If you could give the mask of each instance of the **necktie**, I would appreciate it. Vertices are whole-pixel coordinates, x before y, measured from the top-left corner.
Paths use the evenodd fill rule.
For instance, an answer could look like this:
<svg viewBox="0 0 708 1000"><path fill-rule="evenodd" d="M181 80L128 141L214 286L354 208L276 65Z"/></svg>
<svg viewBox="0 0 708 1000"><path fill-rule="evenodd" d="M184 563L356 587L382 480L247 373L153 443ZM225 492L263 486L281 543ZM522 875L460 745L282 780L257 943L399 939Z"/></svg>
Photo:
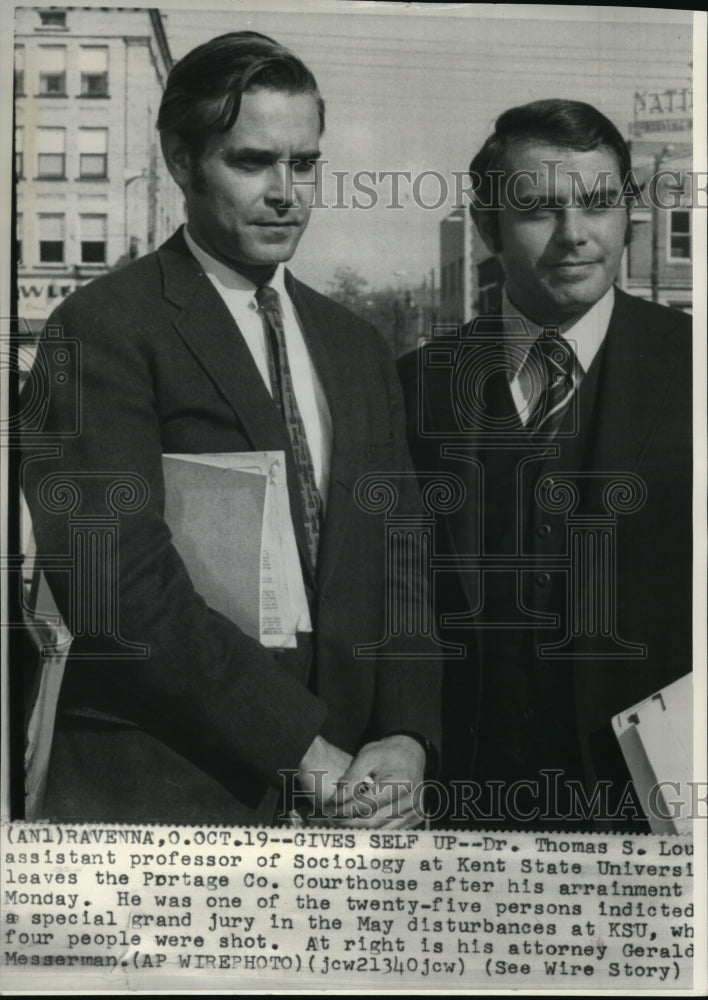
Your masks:
<svg viewBox="0 0 708 1000"><path fill-rule="evenodd" d="M527 364L533 378L538 379L539 371L543 379L543 388L526 425L532 433L552 437L559 429L565 417L568 405L578 383L580 373L577 358L571 345L564 339L558 336L546 336L545 333L535 341L529 353Z"/></svg>
<svg viewBox="0 0 708 1000"><path fill-rule="evenodd" d="M308 546L312 567L316 567L321 515L321 500L317 489L311 455L301 415L296 400L286 347L282 312L278 292L270 286L263 286L256 291L256 299L266 321L268 365L274 399L284 418L289 435L296 467L303 508Z"/></svg>

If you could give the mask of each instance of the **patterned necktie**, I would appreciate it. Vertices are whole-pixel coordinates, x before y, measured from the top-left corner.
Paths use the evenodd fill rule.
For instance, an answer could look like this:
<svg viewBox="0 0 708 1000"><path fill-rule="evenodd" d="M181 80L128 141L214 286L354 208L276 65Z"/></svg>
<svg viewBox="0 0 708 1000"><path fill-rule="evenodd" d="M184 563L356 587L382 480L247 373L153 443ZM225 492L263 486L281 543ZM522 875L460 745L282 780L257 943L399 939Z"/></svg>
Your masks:
<svg viewBox="0 0 708 1000"><path fill-rule="evenodd" d="M538 379L538 372L542 372L543 388L526 425L533 434L551 438L557 433L565 417L569 403L578 384L580 373L578 361L572 346L564 339L558 336L549 337L544 334L536 340L529 353L527 364L534 378Z"/></svg>
<svg viewBox="0 0 708 1000"><path fill-rule="evenodd" d="M266 320L268 365L274 400L278 406L285 421L289 435L296 467L303 508L308 548L313 569L316 565L319 539L321 514L321 500L316 484L312 460L304 426L295 395L286 347L282 312L278 292L270 286L264 286L257 289L256 300Z"/></svg>

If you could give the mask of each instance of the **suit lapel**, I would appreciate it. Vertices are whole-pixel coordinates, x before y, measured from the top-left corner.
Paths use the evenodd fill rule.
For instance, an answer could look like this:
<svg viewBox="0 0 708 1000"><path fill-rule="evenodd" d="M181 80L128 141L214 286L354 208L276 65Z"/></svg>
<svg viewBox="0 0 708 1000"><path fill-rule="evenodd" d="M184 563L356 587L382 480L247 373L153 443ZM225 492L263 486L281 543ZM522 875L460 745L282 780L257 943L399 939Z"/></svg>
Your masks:
<svg viewBox="0 0 708 1000"><path fill-rule="evenodd" d="M609 481L629 472L642 477L644 458L653 432L665 406L676 368L676 360L672 353L671 339L648 327L639 325L632 298L616 290L616 300L601 355L596 359L600 364L595 376L599 381L592 400L593 412L581 412L581 419L587 419L589 436L582 454L574 454L569 467L591 473L581 493L581 512L587 515L608 516L611 512L606 505L606 489ZM596 649L596 638L581 634L576 641L576 654Z"/></svg>
<svg viewBox="0 0 708 1000"><path fill-rule="evenodd" d="M637 319L633 314L631 297L618 292L608 331L597 403L596 437L593 452L595 469L617 472L637 471L650 436L663 408L671 385L676 364L669 338L657 336L655 331L637 328Z"/></svg>
<svg viewBox="0 0 708 1000"><path fill-rule="evenodd" d="M484 547L483 532L483 506L479 500L484 497L484 470L490 450L480 445L479 431L464 432L470 418L462 404L467 401L455 396L469 386L458 387L452 373L445 367L433 366L419 369L422 412L426 415L426 431L434 436L437 453L435 467L459 476L464 485L465 502L443 520L450 554L462 558L481 555ZM492 375L492 383L486 383L485 402L496 415L506 415L512 400L508 385L504 385L496 373ZM460 572L459 577L468 611L461 613L466 616L480 604L482 578L481 573L467 569ZM468 330L452 346L457 352L454 371L468 371ZM480 650L480 633L475 627L466 641ZM494 327L489 329L487 316L484 331L494 334ZM441 341L443 348L451 346Z"/></svg>
<svg viewBox="0 0 708 1000"><path fill-rule="evenodd" d="M180 336L220 393L232 407L254 451L283 451L286 456L288 486L293 526L302 562L310 577L310 585L314 583L309 566L309 558L299 486L287 430L281 416L266 387L246 342L223 301L188 250L180 233L174 236L158 251L163 272L164 297L180 308L173 323Z"/></svg>
<svg viewBox="0 0 708 1000"><path fill-rule="evenodd" d="M189 253L180 235L179 239L173 237L159 252L163 272L165 297L181 309L174 321L174 326L196 359L237 415L254 450L283 449L287 433L245 341L226 306L199 265Z"/></svg>
<svg viewBox="0 0 708 1000"><path fill-rule="evenodd" d="M651 330L638 328L631 298L616 290L616 300L605 340L579 390L577 404L578 436L568 435L574 418L570 410L555 441L558 450L538 473L590 472L618 473L639 471L645 448L663 408L676 364L667 340ZM606 477L594 476L587 480L581 490L581 507L589 513L603 511L602 496Z"/></svg>

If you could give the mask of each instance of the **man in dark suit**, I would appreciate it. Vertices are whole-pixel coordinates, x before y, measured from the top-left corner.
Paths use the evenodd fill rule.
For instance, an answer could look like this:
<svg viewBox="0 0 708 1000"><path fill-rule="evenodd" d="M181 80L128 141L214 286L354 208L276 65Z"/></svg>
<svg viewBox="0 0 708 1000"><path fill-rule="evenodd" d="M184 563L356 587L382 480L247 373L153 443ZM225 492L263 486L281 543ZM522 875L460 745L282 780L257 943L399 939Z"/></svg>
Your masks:
<svg viewBox="0 0 708 1000"><path fill-rule="evenodd" d="M408 399L411 448L419 470L452 472L464 482L467 502L449 515L438 539L458 565L458 575L440 574L437 607L468 645L468 660L446 669L443 698L444 774L453 781L475 780L483 787L476 805L461 806L459 786L452 819L555 826L603 821L633 822L639 811L611 725L611 718L691 670L691 327L688 315L626 295L613 285L631 229L629 214L632 180L629 149L613 124L589 104L548 99L506 111L471 164L473 218L481 238L501 264L505 279L501 314L480 318L451 341L437 338L400 364Z"/></svg>
<svg viewBox="0 0 708 1000"><path fill-rule="evenodd" d="M61 452L26 450L23 479L40 555L58 605L74 637L59 700L42 815L59 820L270 823L282 809L283 786L312 795L314 808L357 826L417 825L415 788L435 757L439 733L439 678L436 663L420 658L417 636L402 637L386 657L359 656L355 650L383 639L386 599L409 587L402 599L421 600L417 586L401 579L387 557L384 524L358 504L354 489L362 476L378 471L410 484L402 400L394 363L376 332L346 310L297 281L282 266L294 253L309 217L325 109L313 75L291 52L267 37L245 31L219 37L192 51L171 70L158 119L166 164L184 194L188 223L156 252L83 288L59 307L48 324L79 344L80 429L74 436L70 394L51 394L44 430ZM298 634L297 649L268 650L210 607L196 593L165 523L161 454L266 451L285 452L290 504L314 630ZM115 548L92 577L90 552L71 546L76 520L117 523ZM52 572L48 562L71 551L76 559L73 573ZM404 485L401 503L418 502ZM354 791L366 779L366 803ZM110 591L114 555L116 568L115 595Z"/></svg>

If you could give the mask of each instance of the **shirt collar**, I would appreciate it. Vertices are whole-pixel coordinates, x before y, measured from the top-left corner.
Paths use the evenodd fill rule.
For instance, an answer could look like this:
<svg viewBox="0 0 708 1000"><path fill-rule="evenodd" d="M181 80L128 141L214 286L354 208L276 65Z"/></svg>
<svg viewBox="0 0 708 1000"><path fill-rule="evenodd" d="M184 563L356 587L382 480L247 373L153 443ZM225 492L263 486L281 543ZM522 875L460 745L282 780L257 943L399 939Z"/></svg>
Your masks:
<svg viewBox="0 0 708 1000"><path fill-rule="evenodd" d="M613 285L586 313L563 324L559 327L560 335L572 343L583 373L587 372L605 338L609 325L615 297ZM514 305L509 298L505 286L502 297L502 314L505 320L522 318L530 334L529 349L534 341L541 335L543 328L524 316ZM525 356L518 365L517 375L525 361ZM518 354L514 361L518 361Z"/></svg>
<svg viewBox="0 0 708 1000"><path fill-rule="evenodd" d="M183 228L183 234L189 250L210 278L219 286L232 292L242 293L249 301L258 287L254 283L237 271L227 266L204 250L193 240L186 225ZM276 290L282 298L286 293L284 277L284 268L282 264L278 264L276 271L268 284Z"/></svg>

